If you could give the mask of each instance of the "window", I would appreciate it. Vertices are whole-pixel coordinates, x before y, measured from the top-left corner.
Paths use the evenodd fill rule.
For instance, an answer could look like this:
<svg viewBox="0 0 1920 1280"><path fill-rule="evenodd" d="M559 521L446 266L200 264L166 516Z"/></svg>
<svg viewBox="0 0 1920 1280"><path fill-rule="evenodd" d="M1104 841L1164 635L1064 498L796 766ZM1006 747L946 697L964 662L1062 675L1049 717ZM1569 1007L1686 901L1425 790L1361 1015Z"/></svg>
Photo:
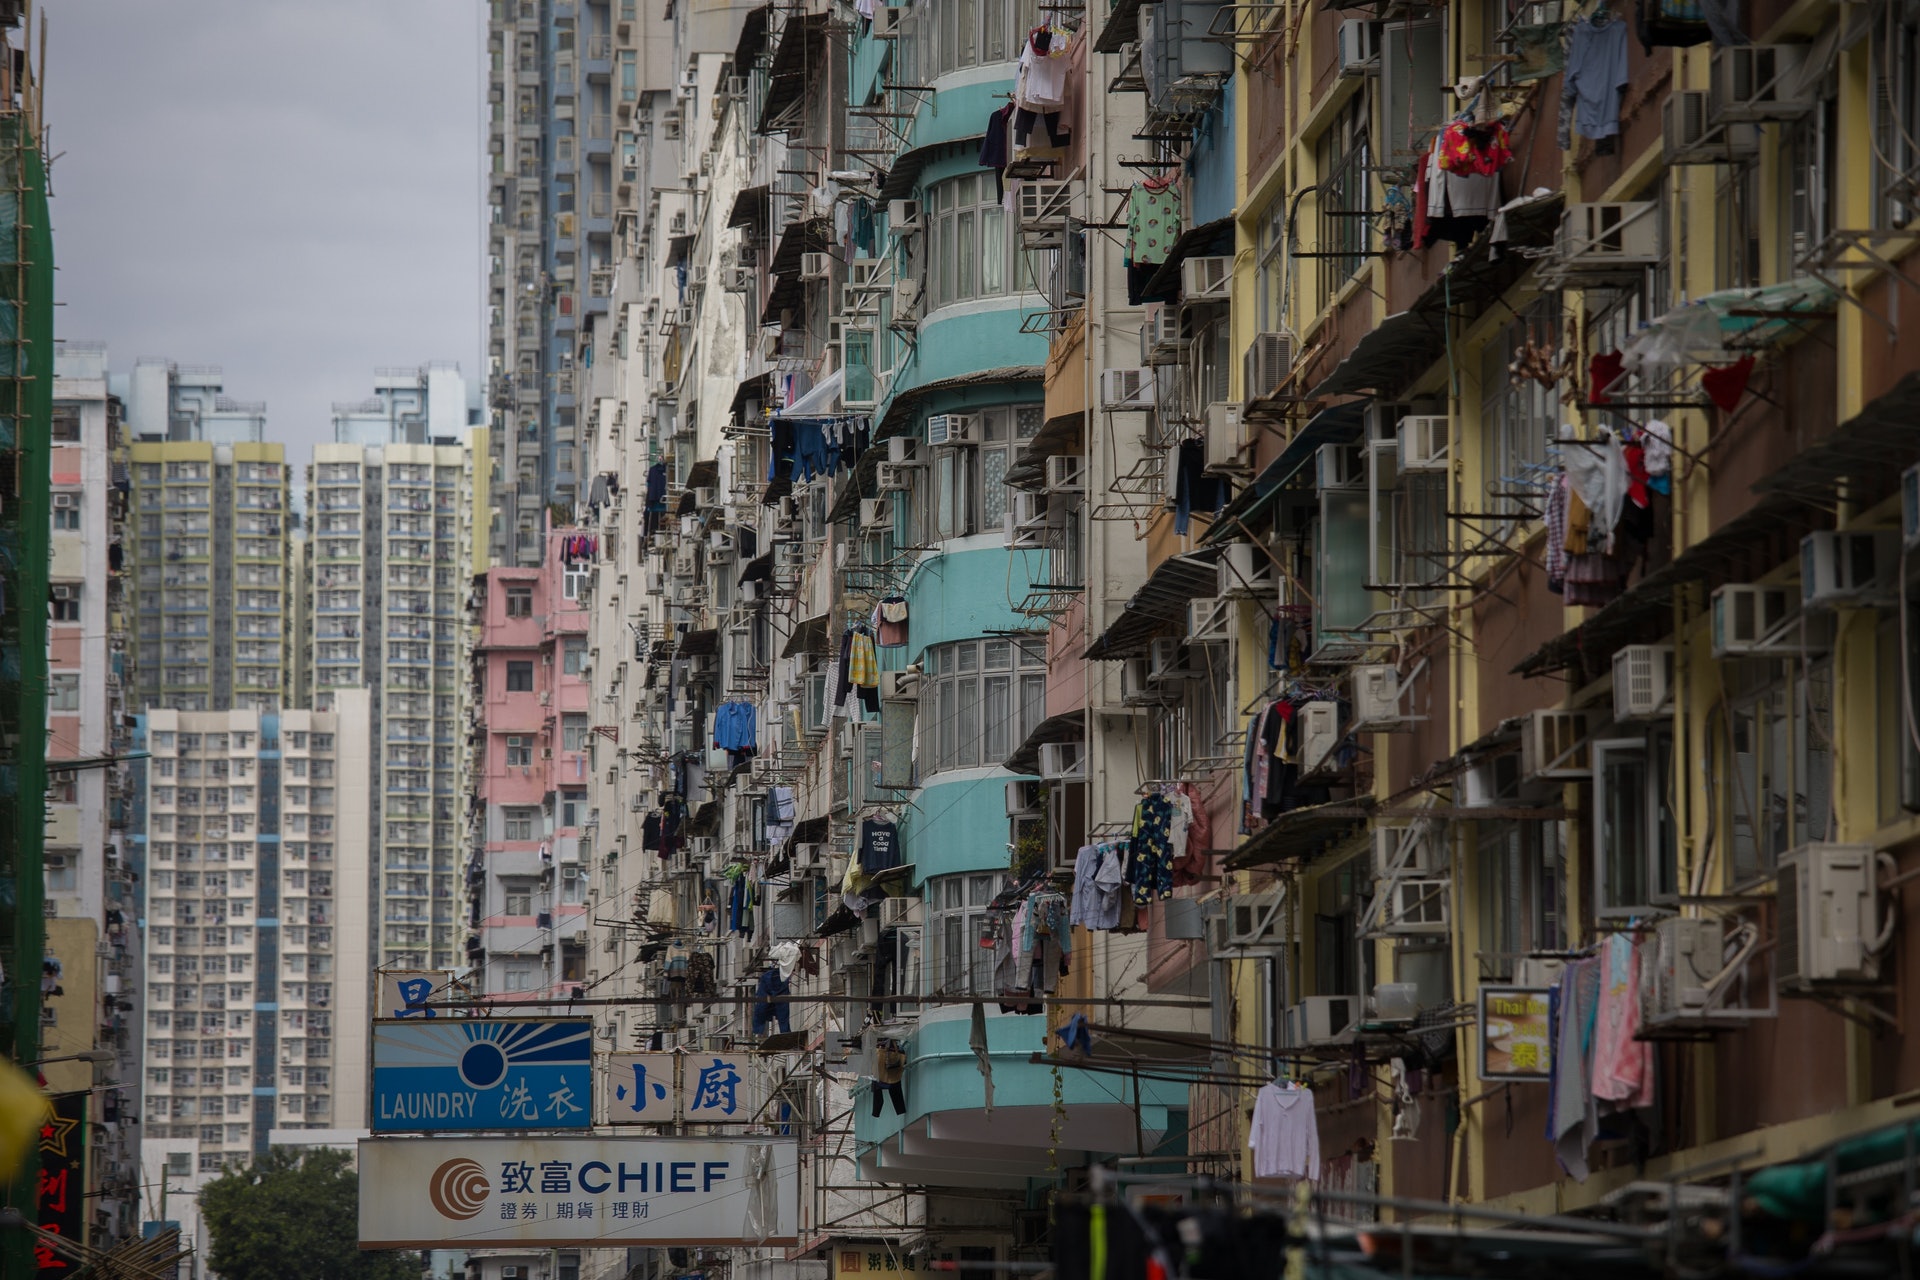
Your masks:
<svg viewBox="0 0 1920 1280"><path fill-rule="evenodd" d="M81 622L80 606L82 589L80 583L55 583L50 588L50 620L56 622Z"/></svg>
<svg viewBox="0 0 1920 1280"><path fill-rule="evenodd" d="M503 911L505 915L523 917L533 915L533 886L531 881L521 880L503 881L504 897L504 906Z"/></svg>
<svg viewBox="0 0 1920 1280"><path fill-rule="evenodd" d="M1256 273L1257 321L1259 332L1274 332L1289 328L1284 308L1286 283L1289 266L1287 228L1287 201L1284 196L1274 199L1259 221ZM1260 395L1269 392L1272 388L1259 388Z"/></svg>
<svg viewBox="0 0 1920 1280"><path fill-rule="evenodd" d="M969 640L929 648L926 653L919 756L922 775L949 769L999 765L1045 716L1045 660L1037 645L1019 646L1006 639Z"/></svg>
<svg viewBox="0 0 1920 1280"><path fill-rule="evenodd" d="M992 297L1033 287L1030 271L1007 229L1006 213L991 181L983 175L968 175L928 187L924 220L926 231L927 290L932 308L976 297Z"/></svg>
<svg viewBox="0 0 1920 1280"><path fill-rule="evenodd" d="M578 601L585 589L592 570L592 564L584 562L568 563L563 569L562 588L563 598L569 601Z"/></svg>
<svg viewBox="0 0 1920 1280"><path fill-rule="evenodd" d="M1484 442L1486 511L1517 514L1525 510L1543 510L1531 496L1543 493L1552 473L1547 461L1547 450L1559 417L1555 389L1528 378L1515 383L1508 370L1514 353L1529 341L1549 351L1559 350L1559 295L1550 294L1534 301L1482 349L1481 420Z"/></svg>
<svg viewBox="0 0 1920 1280"><path fill-rule="evenodd" d="M1598 917L1643 915L1656 905L1671 905L1677 893L1677 828L1670 801L1673 770L1672 731L1661 730L1643 738L1604 740L1593 743L1594 802L1597 815L1595 908Z"/></svg>
<svg viewBox="0 0 1920 1280"><path fill-rule="evenodd" d="M1727 289L1748 287L1760 284L1760 172L1758 163L1716 166L1719 178L1715 201L1716 239L1719 251L1716 267L1716 288ZM1655 304L1664 311L1664 298ZM1661 214L1667 213L1664 201Z"/></svg>
<svg viewBox="0 0 1920 1280"><path fill-rule="evenodd" d="M81 527L80 494L56 493L52 496L54 501L53 516L53 526L54 530L78 531Z"/></svg>
<svg viewBox="0 0 1920 1280"><path fill-rule="evenodd" d="M921 473L932 487L931 501L912 504L918 517L929 525L920 535L922 541L942 540L1003 529L1009 501L1004 477L1018 442L1037 433L1042 414L1040 405L999 407L975 412L977 445L932 450L932 466Z"/></svg>
<svg viewBox="0 0 1920 1280"><path fill-rule="evenodd" d="M508 957L502 963L502 990L510 992L527 991L533 989L535 969L533 960L522 957Z"/></svg>
<svg viewBox="0 0 1920 1280"><path fill-rule="evenodd" d="M515 806L503 808L503 839L509 841L530 841L535 839L535 826L538 814L537 808L532 806Z"/></svg>
<svg viewBox="0 0 1920 1280"><path fill-rule="evenodd" d="M60 406L53 410L51 424L51 440L55 443L81 443L82 437L80 410L76 407Z"/></svg>
<svg viewBox="0 0 1920 1280"><path fill-rule="evenodd" d="M1920 15L1896 5L1891 14L1876 22L1870 55L1875 82L1873 95L1878 206L1878 226L1902 227L1920 215Z"/></svg>
<svg viewBox="0 0 1920 1280"><path fill-rule="evenodd" d="M927 6L926 18L918 33L923 41L922 74L931 77L964 68L1017 58L1021 36L1039 20L1035 0L963 0L957 3Z"/></svg>
<svg viewBox="0 0 1920 1280"><path fill-rule="evenodd" d="M520 735L507 735L506 740L506 763L508 767L530 767L532 763L532 737Z"/></svg>
<svg viewBox="0 0 1920 1280"><path fill-rule="evenodd" d="M1511 978L1516 960L1532 952L1560 949L1566 945L1565 908L1566 849L1562 824L1556 821L1503 820L1478 822L1477 870L1480 922L1480 968L1482 980Z"/></svg>
<svg viewBox="0 0 1920 1280"><path fill-rule="evenodd" d="M1821 245L1835 227L1838 119L1836 95L1824 94L1813 110L1797 121L1782 126L1785 135L1786 193L1789 201L1788 217L1780 220L1785 237L1780 275L1796 275L1796 264Z"/></svg>
<svg viewBox="0 0 1920 1280"><path fill-rule="evenodd" d="M1726 770L1708 783L1724 797L1736 882L1745 882L1771 873L1779 855L1805 842L1828 838L1832 813L1832 662L1814 663L1802 676L1800 666L1762 661L1725 665L1730 708L1724 724L1724 751L1717 767Z"/></svg>
<svg viewBox="0 0 1920 1280"><path fill-rule="evenodd" d="M586 750L589 731L588 717L584 714L569 713L562 716L562 749L568 752L582 752Z"/></svg>
<svg viewBox="0 0 1920 1280"><path fill-rule="evenodd" d="M533 589L531 585L510 584L506 588L506 616L510 618L530 618L533 613Z"/></svg>
<svg viewBox="0 0 1920 1280"><path fill-rule="evenodd" d="M1435 132L1445 123L1452 95L1433 92L1435 86L1445 86L1448 80L1445 25L1440 21L1415 22L1395 20L1379 27L1381 112L1383 134L1382 163L1391 166L1409 165L1417 157L1423 160ZM1364 203L1340 206L1364 209Z"/></svg>
<svg viewBox="0 0 1920 1280"><path fill-rule="evenodd" d="M579 676L583 670L587 646L585 639L577 637L567 637L562 640L562 673L571 676Z"/></svg>
<svg viewBox="0 0 1920 1280"><path fill-rule="evenodd" d="M49 676L49 711L78 711L80 707L80 675L76 672L55 672Z"/></svg>
<svg viewBox="0 0 1920 1280"><path fill-rule="evenodd" d="M982 994L994 991L993 962L999 951L979 945L982 931L987 924L989 904L1007 884L1005 872L985 872L931 878L924 887L930 924L932 979L938 994Z"/></svg>
<svg viewBox="0 0 1920 1280"><path fill-rule="evenodd" d="M506 692L532 692L534 687L533 664L531 660L511 660L506 663Z"/></svg>
<svg viewBox="0 0 1920 1280"><path fill-rule="evenodd" d="M1369 175L1368 98L1364 93L1353 96L1318 140L1316 148L1320 183L1316 198L1320 212L1319 253L1321 265L1321 306L1330 304L1343 285L1366 266L1369 219L1353 215L1369 209Z"/></svg>

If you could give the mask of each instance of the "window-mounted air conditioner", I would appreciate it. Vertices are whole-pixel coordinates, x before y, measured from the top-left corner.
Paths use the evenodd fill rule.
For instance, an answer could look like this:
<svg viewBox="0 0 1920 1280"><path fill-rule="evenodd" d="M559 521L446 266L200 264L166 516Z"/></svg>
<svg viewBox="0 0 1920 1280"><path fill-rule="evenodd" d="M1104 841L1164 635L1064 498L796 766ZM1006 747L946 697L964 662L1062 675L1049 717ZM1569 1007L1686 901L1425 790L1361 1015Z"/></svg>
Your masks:
<svg viewBox="0 0 1920 1280"><path fill-rule="evenodd" d="M1285 914L1283 893L1278 887L1259 892L1237 896L1227 901L1220 916L1210 922L1212 950L1220 952L1272 947L1284 941Z"/></svg>
<svg viewBox="0 0 1920 1280"><path fill-rule="evenodd" d="M1891 587L1899 558L1898 535L1893 531L1844 531L1822 530L1807 535L1801 542L1801 602L1803 607L1826 607L1850 604Z"/></svg>
<svg viewBox="0 0 1920 1280"><path fill-rule="evenodd" d="M1445 415L1408 414L1400 418L1398 424L1398 463L1400 470L1407 472L1443 472L1448 468L1450 449L1450 419Z"/></svg>
<svg viewBox="0 0 1920 1280"><path fill-rule="evenodd" d="M1150 683L1157 684L1193 678L1195 674L1184 660L1184 641L1178 638L1160 637L1149 641L1148 678Z"/></svg>
<svg viewBox="0 0 1920 1280"><path fill-rule="evenodd" d="M1438 860L1430 826L1416 823L1408 826L1375 826L1371 832L1373 847L1373 873L1376 878L1386 880L1408 877L1422 877L1437 869Z"/></svg>
<svg viewBox="0 0 1920 1280"><path fill-rule="evenodd" d="M876 4L873 8L870 35L875 40L896 40L900 38L904 18L909 10L904 6L896 7L885 4Z"/></svg>
<svg viewBox="0 0 1920 1280"><path fill-rule="evenodd" d="M1337 60L1338 74L1342 77L1364 76L1379 70L1379 54L1375 24L1366 19L1350 19L1341 22L1337 34Z"/></svg>
<svg viewBox="0 0 1920 1280"><path fill-rule="evenodd" d="M892 463L879 463L876 467L876 487L883 492L905 492L911 487L912 468Z"/></svg>
<svg viewBox="0 0 1920 1280"><path fill-rule="evenodd" d="M1168 696L1169 688L1151 675L1150 660L1145 658L1126 659L1121 663L1120 678L1122 704L1128 706L1154 705L1164 703Z"/></svg>
<svg viewBox="0 0 1920 1280"><path fill-rule="evenodd" d="M1361 446L1354 444L1322 444L1317 455L1318 485L1324 489L1349 489L1366 487L1368 475L1366 453Z"/></svg>
<svg viewBox="0 0 1920 1280"><path fill-rule="evenodd" d="M1155 403L1156 384L1151 367L1106 369L1102 373L1102 407L1106 410L1125 410L1151 408Z"/></svg>
<svg viewBox="0 0 1920 1280"><path fill-rule="evenodd" d="M1274 589L1273 562L1264 549L1250 542L1233 542L1224 545L1216 565L1216 594L1223 597L1265 596Z"/></svg>
<svg viewBox="0 0 1920 1280"><path fill-rule="evenodd" d="M1715 49L1711 65L1708 95L1708 120L1713 124L1793 120L1804 114L1813 107L1812 88L1799 73L1807 52L1807 45L1746 45Z"/></svg>
<svg viewBox="0 0 1920 1280"><path fill-rule="evenodd" d="M1291 372L1295 351L1295 339L1291 333L1268 332L1258 334L1243 354L1243 387L1244 405L1250 405L1257 400L1272 395Z"/></svg>
<svg viewBox="0 0 1920 1280"><path fill-rule="evenodd" d="M1183 301L1187 303L1224 300L1229 296L1231 284L1231 258L1224 256L1206 256L1202 257L1188 257L1181 262L1181 288Z"/></svg>
<svg viewBox="0 0 1920 1280"><path fill-rule="evenodd" d="M919 201L912 199L893 199L888 202L888 228L895 235L917 232L921 229L921 209Z"/></svg>
<svg viewBox="0 0 1920 1280"><path fill-rule="evenodd" d="M1143 328L1143 344L1146 348L1146 363L1153 365L1176 363L1191 344L1191 337L1186 331L1181 313L1175 308L1164 306L1145 321Z"/></svg>
<svg viewBox="0 0 1920 1280"><path fill-rule="evenodd" d="M889 438L887 442L888 454L888 462L894 466L915 467L926 465L917 456L918 441L912 436L899 435Z"/></svg>
<svg viewBox="0 0 1920 1280"><path fill-rule="evenodd" d="M801 255L801 279L805 281L822 281L830 278L833 258L827 252L806 252Z"/></svg>
<svg viewBox="0 0 1920 1280"><path fill-rule="evenodd" d="M917 321L920 316L925 287L920 279L912 277L904 277L895 281L893 289L893 300L892 321L896 324Z"/></svg>
<svg viewBox="0 0 1920 1280"><path fill-rule="evenodd" d="M879 920L882 931L919 924L921 901L918 897L883 897L880 902Z"/></svg>
<svg viewBox="0 0 1920 1280"><path fill-rule="evenodd" d="M1062 454L1048 457L1045 461L1046 488L1049 493L1060 494L1077 494L1085 492L1085 463L1082 457L1072 454Z"/></svg>
<svg viewBox="0 0 1920 1280"><path fill-rule="evenodd" d="M1710 628L1712 652L1715 658L1762 656L1826 651L1834 640L1833 614L1823 612L1808 614L1800 611L1798 594L1792 587L1763 584L1727 584L1715 589L1710 599Z"/></svg>
<svg viewBox="0 0 1920 1280"><path fill-rule="evenodd" d="M974 415L943 413L928 416L926 427L926 439L929 446L948 447L974 443L977 427L977 419Z"/></svg>
<svg viewBox="0 0 1920 1280"><path fill-rule="evenodd" d="M893 521L892 503L887 498L860 498L859 521L861 530L876 530L891 529Z"/></svg>
<svg viewBox="0 0 1920 1280"><path fill-rule="evenodd" d="M1607 272L1648 267L1658 262L1661 241L1657 203L1650 201L1572 204L1563 213L1552 262L1560 271L1572 273Z"/></svg>
<svg viewBox="0 0 1920 1280"><path fill-rule="evenodd" d="M894 701L898 702L917 701L920 695L920 673L909 671L887 671L880 673L880 695L883 701Z"/></svg>
<svg viewBox="0 0 1920 1280"><path fill-rule="evenodd" d="M1188 602L1188 643L1225 643L1233 637L1233 616L1230 601L1219 597L1195 597Z"/></svg>
<svg viewBox="0 0 1920 1280"><path fill-rule="evenodd" d="M1302 773L1310 773L1333 764L1334 753L1340 742L1340 733L1338 703L1331 701L1315 701L1301 704L1296 710L1301 721L1300 736L1300 766Z"/></svg>
<svg viewBox="0 0 1920 1280"><path fill-rule="evenodd" d="M1883 925L1877 910L1877 878L1883 857L1866 844L1811 843L1794 849L1779 858L1776 906L1778 925L1775 965L1781 988L1799 990L1811 985L1874 982L1880 977L1879 953L1888 941L1897 916L1890 912Z"/></svg>
<svg viewBox="0 0 1920 1280"><path fill-rule="evenodd" d="M1401 691L1399 672L1392 664L1365 664L1355 666L1351 672L1351 692L1356 728L1377 730L1399 725L1404 719L1400 711Z"/></svg>
<svg viewBox="0 0 1920 1280"><path fill-rule="evenodd" d="M1243 470L1246 466L1244 454L1250 443L1243 428L1241 404L1224 401L1215 401L1206 407L1204 469L1211 472Z"/></svg>
<svg viewBox="0 0 1920 1280"><path fill-rule="evenodd" d="M1442 879L1395 879L1386 885L1387 900L1381 919L1382 932L1397 936L1420 936L1443 935L1449 931L1449 881Z"/></svg>
<svg viewBox="0 0 1920 1280"><path fill-rule="evenodd" d="M1080 742L1043 743L1039 747L1039 772L1041 777L1050 781L1077 781L1086 779L1085 743Z"/></svg>
<svg viewBox="0 0 1920 1280"><path fill-rule="evenodd" d="M1623 722L1661 718L1669 712L1674 670L1674 648L1670 645L1628 645L1615 652L1612 664L1614 720Z"/></svg>
<svg viewBox="0 0 1920 1280"><path fill-rule="evenodd" d="M1724 930L1718 917L1692 918L1673 916L1655 920L1653 953L1641 961L1651 969L1642 978L1643 1016L1651 1027L1702 1013L1714 1003L1712 985L1724 967Z"/></svg>
<svg viewBox="0 0 1920 1280"><path fill-rule="evenodd" d="M1683 91L1672 93L1662 104L1662 137L1663 159L1670 166L1699 165L1740 162L1758 155L1759 135L1755 124L1743 122L1711 123L1709 116L1709 95L1705 90Z"/></svg>
<svg viewBox="0 0 1920 1280"><path fill-rule="evenodd" d="M1592 772L1587 712L1543 709L1530 712L1522 726L1520 771L1524 780L1570 780L1587 778Z"/></svg>
<svg viewBox="0 0 1920 1280"><path fill-rule="evenodd" d="M1012 779L1005 784L1005 806L1008 817L1037 816L1042 812L1043 806L1038 784L1028 779Z"/></svg>
<svg viewBox="0 0 1920 1280"><path fill-rule="evenodd" d="M1307 996L1284 1011L1279 1048L1304 1048L1329 1045L1334 1042L1357 1020L1361 1004L1359 996Z"/></svg>

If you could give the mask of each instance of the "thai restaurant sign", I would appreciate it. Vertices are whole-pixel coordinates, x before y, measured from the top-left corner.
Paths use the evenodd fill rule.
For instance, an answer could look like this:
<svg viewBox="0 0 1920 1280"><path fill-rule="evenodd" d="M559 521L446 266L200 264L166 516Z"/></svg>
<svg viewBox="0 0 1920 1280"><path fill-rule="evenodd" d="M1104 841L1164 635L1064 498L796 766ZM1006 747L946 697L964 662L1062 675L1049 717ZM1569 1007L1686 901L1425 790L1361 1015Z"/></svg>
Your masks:
<svg viewBox="0 0 1920 1280"><path fill-rule="evenodd" d="M797 1243L798 1146L791 1140L740 1137L677 1139L636 1136L366 1139L359 1144L359 1236L362 1249L714 1245L783 1245Z"/></svg>
<svg viewBox="0 0 1920 1280"><path fill-rule="evenodd" d="M1544 1082L1550 1077L1551 1061L1549 990L1542 988L1482 985L1479 990L1478 1028L1479 1050L1479 1074L1482 1079Z"/></svg>

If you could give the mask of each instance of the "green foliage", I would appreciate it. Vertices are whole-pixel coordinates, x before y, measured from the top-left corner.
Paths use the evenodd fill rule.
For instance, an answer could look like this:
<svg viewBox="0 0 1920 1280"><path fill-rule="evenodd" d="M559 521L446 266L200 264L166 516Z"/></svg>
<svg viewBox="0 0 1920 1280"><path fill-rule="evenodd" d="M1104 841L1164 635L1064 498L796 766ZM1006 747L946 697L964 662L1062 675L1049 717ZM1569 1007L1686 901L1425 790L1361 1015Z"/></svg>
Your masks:
<svg viewBox="0 0 1920 1280"><path fill-rule="evenodd" d="M362 1252L358 1247L357 1178L347 1152L324 1149L298 1151L278 1147L255 1159L249 1167L232 1169L203 1187L198 1200L212 1237L207 1268L227 1280L419 1280L422 1264L419 1254L396 1251Z"/></svg>

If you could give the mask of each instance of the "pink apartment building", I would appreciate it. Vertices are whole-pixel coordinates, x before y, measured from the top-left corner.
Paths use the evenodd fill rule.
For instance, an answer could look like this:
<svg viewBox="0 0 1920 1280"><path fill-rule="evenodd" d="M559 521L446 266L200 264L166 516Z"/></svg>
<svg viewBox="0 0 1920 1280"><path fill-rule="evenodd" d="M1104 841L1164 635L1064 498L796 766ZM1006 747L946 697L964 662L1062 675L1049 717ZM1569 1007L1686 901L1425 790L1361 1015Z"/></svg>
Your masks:
<svg viewBox="0 0 1920 1280"><path fill-rule="evenodd" d="M580 601L592 556L579 554L578 533L558 529L547 534L540 568L494 567L476 579L472 607L478 637L473 650L471 740L475 755L467 951L480 990L504 1001L563 992L585 981L586 872L580 860L580 824L585 822L591 727L586 669L588 616Z"/></svg>

